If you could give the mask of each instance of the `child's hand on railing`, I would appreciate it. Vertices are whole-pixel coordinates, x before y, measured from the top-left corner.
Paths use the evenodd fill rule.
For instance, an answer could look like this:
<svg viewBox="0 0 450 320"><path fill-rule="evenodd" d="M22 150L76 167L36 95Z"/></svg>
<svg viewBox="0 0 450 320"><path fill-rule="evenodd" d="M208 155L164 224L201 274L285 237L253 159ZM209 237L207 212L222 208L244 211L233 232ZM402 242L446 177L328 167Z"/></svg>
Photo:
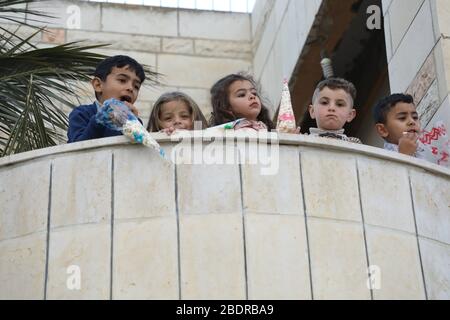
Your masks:
<svg viewBox="0 0 450 320"><path fill-rule="evenodd" d="M159 131L159 132L164 133L165 133L170 136L177 130L175 127L168 127L170 128L165 128Z"/></svg>

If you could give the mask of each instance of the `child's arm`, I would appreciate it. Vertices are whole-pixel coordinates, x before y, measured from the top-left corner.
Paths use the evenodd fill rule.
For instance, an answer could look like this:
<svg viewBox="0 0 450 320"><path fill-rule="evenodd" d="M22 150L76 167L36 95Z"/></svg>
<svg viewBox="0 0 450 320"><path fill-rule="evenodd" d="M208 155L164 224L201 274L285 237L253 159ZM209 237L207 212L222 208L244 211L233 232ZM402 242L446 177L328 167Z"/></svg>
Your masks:
<svg viewBox="0 0 450 320"><path fill-rule="evenodd" d="M90 116L82 112L77 108L70 113L69 118L68 139L68 143L87 140L92 139L100 138L104 136L105 127L97 123L95 119L95 114Z"/></svg>
<svg viewBox="0 0 450 320"><path fill-rule="evenodd" d="M414 156L417 150L418 144L417 139L418 141L418 135L414 133L409 132L405 132L401 138L399 140L398 149L399 153L401 153L407 155Z"/></svg>

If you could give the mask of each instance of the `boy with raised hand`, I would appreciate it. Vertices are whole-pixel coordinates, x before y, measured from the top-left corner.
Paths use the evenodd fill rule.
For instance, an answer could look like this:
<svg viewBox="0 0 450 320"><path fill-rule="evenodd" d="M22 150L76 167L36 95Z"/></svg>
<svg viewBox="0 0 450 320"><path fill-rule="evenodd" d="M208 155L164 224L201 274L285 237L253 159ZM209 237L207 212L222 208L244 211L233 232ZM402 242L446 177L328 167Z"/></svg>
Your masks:
<svg viewBox="0 0 450 320"><path fill-rule="evenodd" d="M421 128L418 114L411 95L401 94L393 94L380 100L375 107L373 112L377 133L385 140L384 149L385 149L420 158L422 158L421 154L422 148L418 141Z"/></svg>
<svg viewBox="0 0 450 320"><path fill-rule="evenodd" d="M102 106L103 102L109 99L114 98L124 102L133 113L138 117L138 109L133 105L137 99L140 88L145 79L145 73L142 65L132 58L127 56L120 55L107 58L99 63L94 73L94 78L90 81L95 92L96 100L93 104L87 105L82 105L74 109L69 116L68 143L93 139L122 135L120 131L110 129L96 122L96 115Z"/></svg>

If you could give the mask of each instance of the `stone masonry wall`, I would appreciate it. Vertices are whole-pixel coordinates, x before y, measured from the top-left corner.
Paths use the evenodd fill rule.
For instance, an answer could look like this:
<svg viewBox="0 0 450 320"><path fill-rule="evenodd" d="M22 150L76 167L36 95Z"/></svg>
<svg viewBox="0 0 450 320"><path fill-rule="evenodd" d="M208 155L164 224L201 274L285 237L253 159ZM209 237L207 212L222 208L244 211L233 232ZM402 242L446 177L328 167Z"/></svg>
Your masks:
<svg viewBox="0 0 450 320"><path fill-rule="evenodd" d="M199 105L208 118L211 111L209 89L216 80L227 74L240 71L252 71L251 29L250 14L206 11L106 3L73 1L54 1L31 4L30 8L43 11L56 17L56 19L46 19L45 23L32 23L49 27L53 34L37 35L40 47L68 42L84 40L84 44L110 43L111 45L96 52L109 55L126 54L145 64L152 66L156 71L165 75L162 86L154 88L142 87L137 104L145 124L148 119L153 104L160 95L167 91L180 90L190 95ZM82 102L91 102L93 98L93 90L88 83L80 96ZM31 23L30 18L19 14L18 19ZM22 28L22 33L29 34L29 28ZM77 10L80 18L77 20Z"/></svg>
<svg viewBox="0 0 450 320"><path fill-rule="evenodd" d="M383 0L383 12L385 20L385 30L391 92L407 92L413 95L418 109L423 128L430 128L439 120L443 120L447 127L450 128L450 103L449 99L450 79L450 25L449 21L450 11L450 2L445 0Z"/></svg>

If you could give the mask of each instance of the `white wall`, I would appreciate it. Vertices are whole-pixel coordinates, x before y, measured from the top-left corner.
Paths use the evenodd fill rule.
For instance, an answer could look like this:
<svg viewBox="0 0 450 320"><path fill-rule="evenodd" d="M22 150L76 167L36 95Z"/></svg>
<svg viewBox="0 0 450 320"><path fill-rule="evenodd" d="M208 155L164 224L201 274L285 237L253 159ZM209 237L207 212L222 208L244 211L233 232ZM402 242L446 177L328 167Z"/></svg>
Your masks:
<svg viewBox="0 0 450 320"><path fill-rule="evenodd" d="M385 19L385 30L391 89L391 93L406 92L414 96L421 119L422 128L430 128L439 120L443 120L450 129L450 106L448 97L450 85L450 41L448 37L450 33L450 2L443 0L383 0L383 12Z"/></svg>
<svg viewBox="0 0 450 320"><path fill-rule="evenodd" d="M263 89L276 110L281 97L282 83L284 78L290 79L292 73L297 62L322 0L258 0L255 5L252 17L253 50L254 54L253 64L255 76L261 82Z"/></svg>

